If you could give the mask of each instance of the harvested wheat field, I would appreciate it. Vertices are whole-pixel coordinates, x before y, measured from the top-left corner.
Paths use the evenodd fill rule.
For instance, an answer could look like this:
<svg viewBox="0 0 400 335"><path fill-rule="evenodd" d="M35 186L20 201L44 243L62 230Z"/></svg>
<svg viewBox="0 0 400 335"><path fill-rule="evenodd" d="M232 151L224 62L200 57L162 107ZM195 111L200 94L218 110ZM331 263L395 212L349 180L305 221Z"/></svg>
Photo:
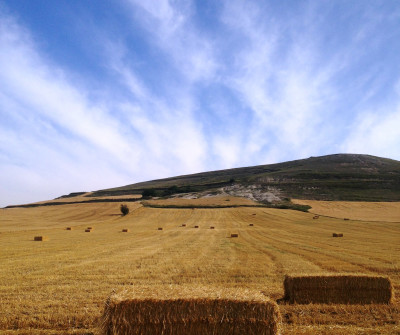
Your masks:
<svg viewBox="0 0 400 335"><path fill-rule="evenodd" d="M320 216L318 220L313 220L314 214L290 210L242 207L230 208L204 208L188 209L143 207L137 202L128 205L131 213L122 217L119 208L121 203L103 203L77 204L28 208L0 209L0 265L0 334L95 334L98 330L107 299L113 291L117 292L142 285L149 286L159 299L168 287L190 286L223 287L230 290L240 289L259 293L277 302L282 319L281 334L400 334L400 304L400 224L393 222L385 222L372 216L367 221L349 219L345 222L340 214L335 218ZM325 275L323 274L385 276L390 277L395 296L391 304L346 305L342 304L293 304L283 301L285 275ZM33 242L33 236L48 236L49 240L44 243ZM95 232L89 235L83 231L89 226L95 227ZM331 238L334 231L343 233L343 238ZM197 224L199 229L182 229L183 223L192 228ZM240 238L230 238L230 232L237 232ZM218 229L209 229L211 221ZM122 233L122 229L129 229L129 234ZM158 226L164 228L162 233L157 231ZM66 232L66 226L75 228Z"/></svg>
<svg viewBox="0 0 400 335"><path fill-rule="evenodd" d="M214 196L210 195L205 197L197 198L193 199L191 198L175 197L177 198L164 199L150 200L145 202L148 206L177 207L224 207L247 206L259 206L260 204L248 199L240 197L228 196L220 196L222 195Z"/></svg>
<svg viewBox="0 0 400 335"><path fill-rule="evenodd" d="M123 195L101 196L93 196L93 192L88 192L83 194L75 196L70 197L66 196L61 197L56 199L37 202L33 204L55 203L76 203L88 201L99 200L111 199L115 200L119 200L123 201L125 199L140 199L142 195Z"/></svg>
<svg viewBox="0 0 400 335"><path fill-rule="evenodd" d="M370 202L336 201L299 200L297 199L292 201L297 204L312 206L309 212L325 216L347 219L369 221L375 221L396 222L400 223L400 202Z"/></svg>

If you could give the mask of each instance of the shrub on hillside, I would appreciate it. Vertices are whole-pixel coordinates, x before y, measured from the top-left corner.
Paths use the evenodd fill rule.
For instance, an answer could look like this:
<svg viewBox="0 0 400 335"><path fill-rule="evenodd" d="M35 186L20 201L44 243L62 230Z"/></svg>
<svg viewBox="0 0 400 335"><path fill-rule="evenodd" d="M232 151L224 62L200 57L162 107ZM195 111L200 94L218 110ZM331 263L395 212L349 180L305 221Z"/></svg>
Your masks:
<svg viewBox="0 0 400 335"><path fill-rule="evenodd" d="M145 198L150 198L156 196L156 191L153 189L144 189L142 192L142 197Z"/></svg>
<svg viewBox="0 0 400 335"><path fill-rule="evenodd" d="M129 207L125 204L121 204L120 208L122 215L123 216L127 215L129 212Z"/></svg>

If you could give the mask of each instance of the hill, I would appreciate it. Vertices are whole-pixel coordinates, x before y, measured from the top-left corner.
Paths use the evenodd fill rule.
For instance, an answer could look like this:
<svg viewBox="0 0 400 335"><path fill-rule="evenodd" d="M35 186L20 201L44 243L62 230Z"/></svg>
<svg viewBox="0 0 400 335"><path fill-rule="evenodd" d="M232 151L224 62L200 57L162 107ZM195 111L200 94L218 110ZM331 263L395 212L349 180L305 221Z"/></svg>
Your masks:
<svg viewBox="0 0 400 335"><path fill-rule="evenodd" d="M248 192L250 190L272 195L280 199L285 197L290 198L317 200L377 201L400 201L400 162L395 160L367 155L349 154L335 154L280 163L206 172L144 182L93 192L90 196L109 196L139 194L146 190L151 190L152 194L161 196L187 192L215 192L221 191L231 194L238 195L236 191Z"/></svg>

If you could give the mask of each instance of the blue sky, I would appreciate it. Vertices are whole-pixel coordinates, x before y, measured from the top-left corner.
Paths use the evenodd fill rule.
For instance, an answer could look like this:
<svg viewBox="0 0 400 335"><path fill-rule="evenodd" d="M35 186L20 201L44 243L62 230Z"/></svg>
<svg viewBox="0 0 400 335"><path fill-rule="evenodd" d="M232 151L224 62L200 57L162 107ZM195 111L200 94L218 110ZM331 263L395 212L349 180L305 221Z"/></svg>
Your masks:
<svg viewBox="0 0 400 335"><path fill-rule="evenodd" d="M135 0L91 1L5 0L0 6L0 206L48 199L74 191L87 191L119 186L141 181L203 171L272 163L334 153L364 153L400 160L400 4L397 0L371 1L340 0L326 1L260 1L242 0L201 1Z"/></svg>

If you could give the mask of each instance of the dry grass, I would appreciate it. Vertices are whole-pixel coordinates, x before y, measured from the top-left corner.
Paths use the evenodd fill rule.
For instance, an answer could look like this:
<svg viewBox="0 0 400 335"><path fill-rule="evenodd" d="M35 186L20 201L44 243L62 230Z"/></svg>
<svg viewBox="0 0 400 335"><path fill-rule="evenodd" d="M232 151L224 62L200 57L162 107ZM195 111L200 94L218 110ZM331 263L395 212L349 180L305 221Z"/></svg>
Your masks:
<svg viewBox="0 0 400 335"><path fill-rule="evenodd" d="M143 335L164 334L176 335L181 334L191 334L195 335L202 334L242 334L257 335L262 334L271 335L278 334L281 320L278 305L259 292L241 288L229 289L220 287L170 285L163 290L155 292L152 286L132 286L111 295L107 300L102 319L103 335L126 334L139 334Z"/></svg>
<svg viewBox="0 0 400 335"><path fill-rule="evenodd" d="M296 204L308 205L312 207L309 211L311 213L332 217L341 218L347 220L377 221L394 222L400 222L400 202L357 202L335 201L298 200L298 199L291 200Z"/></svg>
<svg viewBox="0 0 400 335"><path fill-rule="evenodd" d="M168 205L177 206L238 206L242 205L247 206L256 206L260 204L253 201L242 197L224 196L219 195L217 196L210 196L196 199L176 198L165 199L153 200L146 201L147 203L155 205L170 206Z"/></svg>
<svg viewBox="0 0 400 335"><path fill-rule="evenodd" d="M130 205L130 216L121 217L118 203L103 203L31 208L0 209L0 263L2 267L0 274L0 334L90 334L95 332L106 299L113 289L119 290L129 285L150 285L156 294L163 292L168 285L206 285L257 290L276 300L284 296L283 283L285 275L304 274L313 275L322 273L383 275L391 277L395 293L400 291L400 227L398 223L366 221L348 221L320 216L319 220L312 220L313 214L296 211L261 208L189 209L167 209L143 208L137 203ZM282 334L399 334L400 302L396 297L392 305L297 305L283 304L279 305L283 319ZM179 225L209 227L212 221L219 229L182 229ZM34 242L32 236L45 235L50 239L45 243ZM96 233L87 237L83 230L90 225L96 226ZM334 231L341 231L346 238L331 238ZM241 238L227 238L231 231L238 232ZM131 234L120 234L122 228L130 228ZM65 233L65 226L73 226L75 230ZM156 232L161 225L165 228L161 235Z"/></svg>
<svg viewBox="0 0 400 335"><path fill-rule="evenodd" d="M284 281L285 299L291 303L307 304L312 303L339 304L388 304L392 302L394 293L392 283L388 277L376 276L354 275L316 275L312 276L308 275L306 276L286 276Z"/></svg>
<svg viewBox="0 0 400 335"><path fill-rule="evenodd" d="M36 202L35 204L49 203L49 202L53 203L66 202L76 202L92 200L111 199L121 199L121 200L134 198L139 199L141 198L141 195L133 195L107 196L97 197L99 196L94 197L90 196L93 192L88 192L86 193L78 196L66 198L63 198L51 200Z"/></svg>

